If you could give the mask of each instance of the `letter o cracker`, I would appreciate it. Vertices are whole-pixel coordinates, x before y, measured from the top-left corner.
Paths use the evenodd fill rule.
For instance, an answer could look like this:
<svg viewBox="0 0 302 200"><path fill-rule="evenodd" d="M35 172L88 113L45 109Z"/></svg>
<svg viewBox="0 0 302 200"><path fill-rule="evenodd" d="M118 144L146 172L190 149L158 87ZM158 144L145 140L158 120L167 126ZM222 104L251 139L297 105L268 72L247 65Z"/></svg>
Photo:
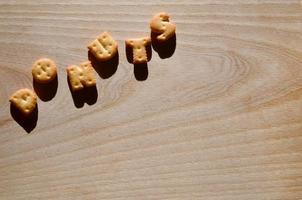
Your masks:
<svg viewBox="0 0 302 200"><path fill-rule="evenodd" d="M90 51L95 57L97 59L102 62L107 61L114 57L118 51L118 46L117 42L113 39L109 33L105 32L104 32L98 36L92 43L88 45L88 48Z"/></svg>
<svg viewBox="0 0 302 200"><path fill-rule="evenodd" d="M32 73L34 80L38 82L39 83L48 83L52 81L57 75L57 68L54 62L50 59L46 58L43 58L38 60L33 64L32 69Z"/></svg>
<svg viewBox="0 0 302 200"><path fill-rule="evenodd" d="M138 64L147 63L148 61L148 57L146 49L146 45L147 46L151 44L151 38L149 37L142 37L144 38L128 39L125 41L126 47L128 47L132 48L133 52L133 64Z"/></svg>
<svg viewBox="0 0 302 200"><path fill-rule="evenodd" d="M150 23L150 27L152 32L158 33L157 39L159 42L163 42L168 40L170 38L175 35L176 27L177 26L169 21L170 16L166 13L164 12L160 12L162 13L159 13L154 16L153 17Z"/></svg>
<svg viewBox="0 0 302 200"><path fill-rule="evenodd" d="M31 114L36 107L37 103L37 97L35 93L31 90L26 88L25 89L21 89L17 91L11 96L9 101L20 111L25 115L27 115Z"/></svg>

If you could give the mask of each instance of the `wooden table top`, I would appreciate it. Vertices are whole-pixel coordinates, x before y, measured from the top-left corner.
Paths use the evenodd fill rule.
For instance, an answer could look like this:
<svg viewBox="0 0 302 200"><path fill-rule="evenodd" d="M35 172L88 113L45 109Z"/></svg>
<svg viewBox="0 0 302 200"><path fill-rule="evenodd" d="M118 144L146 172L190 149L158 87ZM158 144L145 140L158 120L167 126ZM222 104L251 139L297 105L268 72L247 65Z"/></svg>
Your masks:
<svg viewBox="0 0 302 200"><path fill-rule="evenodd" d="M0 200L50 199L63 200L115 200L150 199L205 200L295 200L302 199L302 17L302 4L297 0L152 0L120 0L116 1L94 0L87 1L75 0L0 0ZM75 97L70 93L65 69L68 65L77 64L88 59L87 44L103 31L109 31L119 44L119 55L116 65L99 68L97 72L97 88L85 96ZM152 58L147 67L135 67L127 62L124 39L150 35L149 22L152 16L159 11L165 11L171 14L171 20L177 24L176 39L169 44L163 53L161 48L152 50ZM15 117L7 99L13 92L24 87L35 89L39 96L37 117L26 123ZM49 89L42 89L32 83L31 64L42 56L52 58L58 65L58 81Z"/></svg>

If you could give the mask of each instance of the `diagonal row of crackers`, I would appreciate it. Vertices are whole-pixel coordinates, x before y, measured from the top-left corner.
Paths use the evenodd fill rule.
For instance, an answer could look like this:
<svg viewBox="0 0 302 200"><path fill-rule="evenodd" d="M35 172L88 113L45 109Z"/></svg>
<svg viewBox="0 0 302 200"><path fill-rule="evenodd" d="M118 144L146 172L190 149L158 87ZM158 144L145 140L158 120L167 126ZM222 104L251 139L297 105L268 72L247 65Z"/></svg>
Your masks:
<svg viewBox="0 0 302 200"><path fill-rule="evenodd" d="M80 64L79 66L75 65L68 66L66 69L70 85L73 92L79 91L87 87L96 86L96 78L94 74L94 70L89 60ZM111 60L118 52L118 44L108 32L104 32L88 45L88 49L99 62L105 62ZM162 12L153 16L153 17L150 23L150 28L152 32L157 34L156 40L160 43L162 43L168 40L175 35L176 27L174 24L169 21L169 14ZM35 62L32 67L32 74L34 81L40 84L47 84L53 81L57 76L57 68L55 62L47 58L42 58ZM27 89L21 89L15 92L10 98L10 102L14 106L25 116L30 115L35 109L37 105L37 96L34 91ZM126 48L131 48L133 57L132 62L134 64L140 64L149 62L146 47L151 44L151 39L149 36L140 38L128 39L125 42Z"/></svg>

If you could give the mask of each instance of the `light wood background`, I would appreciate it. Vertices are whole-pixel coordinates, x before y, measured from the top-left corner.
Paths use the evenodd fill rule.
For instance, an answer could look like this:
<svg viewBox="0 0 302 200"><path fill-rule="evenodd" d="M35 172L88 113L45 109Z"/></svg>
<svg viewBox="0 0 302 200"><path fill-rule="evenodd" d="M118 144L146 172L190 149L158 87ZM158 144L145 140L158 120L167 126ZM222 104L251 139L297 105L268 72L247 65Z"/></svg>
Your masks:
<svg viewBox="0 0 302 200"><path fill-rule="evenodd" d="M166 1L160 0L124 0L116 1L94 0L87 1L75 0L1 0L0 7L0 200L53 199L59 200L152 199L248 200L302 200L302 5L299 0L183 0ZM104 30L110 31L119 44L119 64L116 73L106 80L97 75L98 100L95 104L76 109L67 85L65 66L87 60L87 44ZM11 117L8 98L15 90L25 87L32 88L31 65L36 59L46 56L54 59L59 67L58 92L50 102L39 101L38 123L35 129L29 134ZM148 23L155 12L168 11L177 25L177 46L173 56L162 60L154 50L149 67L149 75L145 81L138 81L133 74L133 65L126 61L124 39L149 35Z"/></svg>

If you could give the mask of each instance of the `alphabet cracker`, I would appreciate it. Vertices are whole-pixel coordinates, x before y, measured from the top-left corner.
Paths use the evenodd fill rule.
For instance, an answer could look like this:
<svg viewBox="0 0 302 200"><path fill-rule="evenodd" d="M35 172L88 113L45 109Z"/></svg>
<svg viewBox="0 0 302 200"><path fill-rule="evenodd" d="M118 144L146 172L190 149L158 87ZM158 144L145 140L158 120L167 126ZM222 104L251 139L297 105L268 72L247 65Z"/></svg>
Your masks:
<svg viewBox="0 0 302 200"><path fill-rule="evenodd" d="M109 33L105 32L104 32L96 38L92 43L88 45L88 48L93 55L100 61L105 61L109 60L115 56L118 50L118 46L117 42L113 39Z"/></svg>
<svg viewBox="0 0 302 200"><path fill-rule="evenodd" d="M125 41L126 47L131 47L133 51L133 64L137 64L146 63L148 62L148 59L146 50L146 46L150 45L151 43L151 38L149 37L143 37L145 38L129 39Z"/></svg>
<svg viewBox="0 0 302 200"><path fill-rule="evenodd" d="M32 90L28 89L21 89L17 91L11 96L9 101L20 111L25 115L29 115L36 107L37 103L37 97L35 93Z"/></svg>
<svg viewBox="0 0 302 200"><path fill-rule="evenodd" d="M32 73L34 80L40 83L48 83L52 81L57 75L57 68L54 62L50 59L46 58L43 58L38 60L33 64L32 69Z"/></svg>
<svg viewBox="0 0 302 200"><path fill-rule="evenodd" d="M91 63L88 61L80 64L80 66L72 65L66 68L68 69L66 69L68 76L69 80L72 90L72 91L76 91L81 90L86 87L89 87L96 86L96 80Z"/></svg>
<svg viewBox="0 0 302 200"><path fill-rule="evenodd" d="M170 22L169 20L170 16L166 13L165 12L161 12L161 13L156 14L152 19L150 23L150 27L152 32L158 33L157 39L159 42L163 42L167 40L172 37L175 33L176 29L176 25Z"/></svg>

